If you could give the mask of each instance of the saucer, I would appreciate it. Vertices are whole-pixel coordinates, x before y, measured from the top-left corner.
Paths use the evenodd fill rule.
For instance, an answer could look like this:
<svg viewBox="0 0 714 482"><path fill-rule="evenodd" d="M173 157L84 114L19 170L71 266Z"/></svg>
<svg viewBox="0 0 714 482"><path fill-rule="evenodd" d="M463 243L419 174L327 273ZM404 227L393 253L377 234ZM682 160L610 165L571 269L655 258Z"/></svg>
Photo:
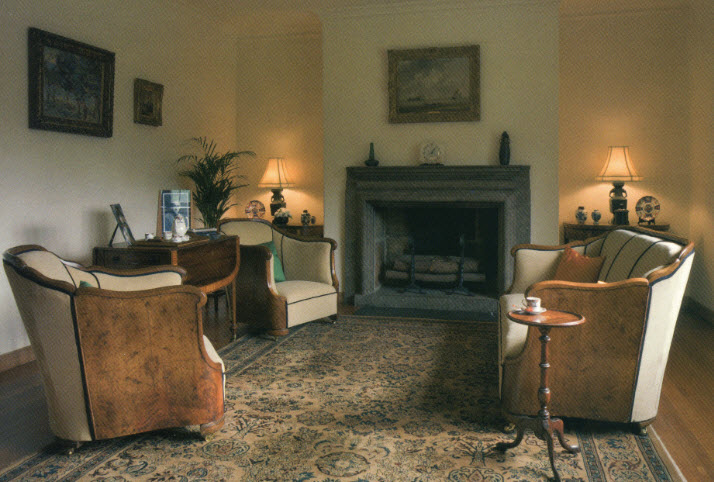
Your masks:
<svg viewBox="0 0 714 482"><path fill-rule="evenodd" d="M540 314L546 311L547 311L547 309L543 307L539 307L541 308L533 309L524 309L518 310L521 312L520 313L529 315Z"/></svg>

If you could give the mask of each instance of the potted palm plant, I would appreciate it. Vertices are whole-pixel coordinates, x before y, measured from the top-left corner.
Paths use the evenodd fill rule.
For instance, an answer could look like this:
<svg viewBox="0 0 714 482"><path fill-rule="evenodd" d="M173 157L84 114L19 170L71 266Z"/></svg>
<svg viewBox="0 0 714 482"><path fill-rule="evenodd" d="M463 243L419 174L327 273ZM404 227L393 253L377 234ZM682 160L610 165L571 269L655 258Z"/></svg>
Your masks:
<svg viewBox="0 0 714 482"><path fill-rule="evenodd" d="M231 202L232 193L238 189L246 186L249 184L240 184L235 181L246 177L242 175L235 174L236 166L234 161L240 157L246 155L255 156L253 151L230 151L223 153L217 152L216 144L213 140L209 141L205 136L191 139L198 149L199 153L182 155L177 161L178 164L188 164L186 168L179 171L179 174L192 180L195 186L193 197L194 204L201 214L203 223L206 228L215 228L218 222L228 209L236 204Z"/></svg>

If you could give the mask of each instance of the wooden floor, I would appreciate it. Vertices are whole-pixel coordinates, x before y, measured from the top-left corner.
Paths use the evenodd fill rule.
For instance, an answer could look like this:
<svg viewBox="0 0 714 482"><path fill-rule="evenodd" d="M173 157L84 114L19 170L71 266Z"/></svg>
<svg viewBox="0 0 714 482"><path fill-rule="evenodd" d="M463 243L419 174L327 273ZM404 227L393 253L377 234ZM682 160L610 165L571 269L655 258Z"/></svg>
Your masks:
<svg viewBox="0 0 714 482"><path fill-rule="evenodd" d="M714 349L714 327L701 319L685 314L680 317L675 333L663 387L658 417L653 426L688 481L714 480L714 427L710 413L714 396ZM0 373L0 466L0 470L33 453L54 440L49 429L46 406L40 377L35 362ZM224 320L224 310L222 302L218 316L214 315L212 304L204 323L204 331L218 349L230 341L230 332ZM341 313L353 312L352 306L341 307Z"/></svg>

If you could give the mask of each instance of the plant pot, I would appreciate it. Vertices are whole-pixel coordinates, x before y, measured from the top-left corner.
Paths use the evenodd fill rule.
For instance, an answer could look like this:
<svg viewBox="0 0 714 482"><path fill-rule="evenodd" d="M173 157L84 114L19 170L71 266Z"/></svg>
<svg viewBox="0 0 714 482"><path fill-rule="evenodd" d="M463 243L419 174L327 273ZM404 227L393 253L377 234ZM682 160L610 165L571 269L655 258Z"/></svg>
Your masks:
<svg viewBox="0 0 714 482"><path fill-rule="evenodd" d="M287 217L275 217L272 222L273 224L278 225L284 225L288 224L289 220L289 218Z"/></svg>

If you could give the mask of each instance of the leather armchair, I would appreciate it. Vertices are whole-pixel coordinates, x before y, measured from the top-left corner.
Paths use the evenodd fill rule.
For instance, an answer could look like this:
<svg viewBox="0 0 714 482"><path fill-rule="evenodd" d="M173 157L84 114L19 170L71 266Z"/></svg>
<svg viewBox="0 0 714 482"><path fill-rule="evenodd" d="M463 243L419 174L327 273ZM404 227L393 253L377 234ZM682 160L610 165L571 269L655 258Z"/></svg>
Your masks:
<svg viewBox="0 0 714 482"><path fill-rule="evenodd" d="M564 246L518 245L511 250L515 260L514 282L509 292L500 298L499 355L500 391L503 410L506 414L535 415L540 407L538 399L540 347L538 330L509 321L505 313L521 305L524 296L540 297L543 307L580 313L587 319L583 325L568 330L552 330L549 351L551 400L548 408L554 416L638 424L642 430L655 419L670 346L694 256L694 244L683 239L636 227L624 227L598 237L568 244L580 254L605 257L597 284L552 280Z"/></svg>
<svg viewBox="0 0 714 482"><path fill-rule="evenodd" d="M164 266L134 270L86 269L77 264L63 260L40 246L26 245L10 249L3 254L4 268L43 377L51 428L56 436L67 441L84 442L173 427L200 425L201 434L205 436L222 428L224 412L224 366L214 348L202 332L202 310L207 297L196 287L180 285L185 272L181 267Z"/></svg>
<svg viewBox="0 0 714 482"><path fill-rule="evenodd" d="M248 324L252 331L261 331L273 336L286 335L289 327L328 317L336 319L339 284L335 272L335 257L336 241L326 238L305 238L284 232L265 220L228 218L220 221L219 228L222 233L239 236L241 266L236 279L236 301L239 320ZM274 257L270 248L262 244L273 241L284 271L285 281L276 282L274 275Z"/></svg>

